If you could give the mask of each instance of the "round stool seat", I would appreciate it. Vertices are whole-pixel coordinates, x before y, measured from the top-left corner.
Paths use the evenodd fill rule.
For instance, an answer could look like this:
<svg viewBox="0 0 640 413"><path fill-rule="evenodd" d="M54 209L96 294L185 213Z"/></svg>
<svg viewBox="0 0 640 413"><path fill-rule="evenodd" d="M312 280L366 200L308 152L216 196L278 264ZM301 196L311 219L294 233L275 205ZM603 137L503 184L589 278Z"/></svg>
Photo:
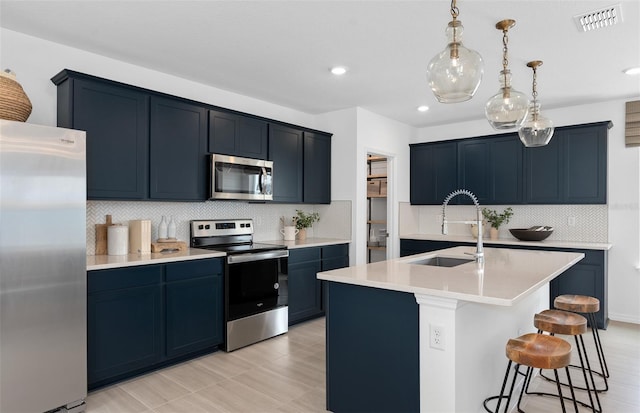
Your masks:
<svg viewBox="0 0 640 413"><path fill-rule="evenodd" d="M560 295L554 299L554 308L562 310L583 313L596 313L599 311L600 301L595 297L579 295Z"/></svg>
<svg viewBox="0 0 640 413"><path fill-rule="evenodd" d="M569 365L571 357L571 345L563 339L554 336L530 333L509 340L506 346L506 355L508 359L518 364L535 368L548 369L556 369L563 368Z"/></svg>
<svg viewBox="0 0 640 413"><path fill-rule="evenodd" d="M581 315L576 313L559 310L544 310L534 316L534 325L537 329L551 333L556 334L570 335L574 336L586 333L587 329L587 319Z"/></svg>

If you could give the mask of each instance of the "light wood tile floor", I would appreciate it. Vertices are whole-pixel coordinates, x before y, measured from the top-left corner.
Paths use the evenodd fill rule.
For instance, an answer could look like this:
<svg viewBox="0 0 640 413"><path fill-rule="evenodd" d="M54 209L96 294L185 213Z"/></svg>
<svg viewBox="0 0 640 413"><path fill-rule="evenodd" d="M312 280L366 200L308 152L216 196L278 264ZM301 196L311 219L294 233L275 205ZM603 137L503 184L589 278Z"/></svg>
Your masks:
<svg viewBox="0 0 640 413"><path fill-rule="evenodd" d="M252 413L265 412L282 413L325 412L325 319L321 318L292 327L287 334L229 353L220 351L176 366L171 367L92 392L87 397L87 413ZM640 413L640 325L611 322L608 329L601 334L611 374L609 392L600 395L604 413ZM558 399L547 397L528 396L523 401L523 409L529 413L560 411ZM549 384L539 377L532 383L537 388L545 390ZM589 346L592 340L589 334L585 339L590 354L595 354ZM587 408L581 408L579 412L588 412ZM480 400L478 412L483 408Z"/></svg>

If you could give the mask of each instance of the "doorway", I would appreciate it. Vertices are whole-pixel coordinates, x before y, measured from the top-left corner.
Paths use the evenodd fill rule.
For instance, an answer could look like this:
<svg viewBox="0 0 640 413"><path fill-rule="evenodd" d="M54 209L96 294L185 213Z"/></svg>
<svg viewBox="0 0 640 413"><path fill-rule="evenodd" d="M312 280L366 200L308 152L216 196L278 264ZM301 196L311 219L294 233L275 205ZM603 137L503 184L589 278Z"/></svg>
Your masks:
<svg viewBox="0 0 640 413"><path fill-rule="evenodd" d="M387 259L388 223L388 213L389 209L387 204L389 191L388 184L388 160L387 156L373 153L367 153L367 226L367 263L383 261Z"/></svg>

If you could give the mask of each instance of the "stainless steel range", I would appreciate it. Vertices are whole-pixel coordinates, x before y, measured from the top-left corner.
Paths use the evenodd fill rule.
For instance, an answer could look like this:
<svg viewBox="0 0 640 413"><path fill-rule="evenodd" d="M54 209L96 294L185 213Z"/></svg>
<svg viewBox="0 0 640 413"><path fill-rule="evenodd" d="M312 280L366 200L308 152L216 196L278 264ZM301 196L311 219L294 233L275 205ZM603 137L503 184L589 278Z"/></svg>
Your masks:
<svg viewBox="0 0 640 413"><path fill-rule="evenodd" d="M195 220L190 222L191 247L209 249L226 252L225 283L225 318L226 328L224 350L230 351L288 332L288 294L287 263L288 251L285 246L253 243L253 222L250 218L236 220Z"/></svg>

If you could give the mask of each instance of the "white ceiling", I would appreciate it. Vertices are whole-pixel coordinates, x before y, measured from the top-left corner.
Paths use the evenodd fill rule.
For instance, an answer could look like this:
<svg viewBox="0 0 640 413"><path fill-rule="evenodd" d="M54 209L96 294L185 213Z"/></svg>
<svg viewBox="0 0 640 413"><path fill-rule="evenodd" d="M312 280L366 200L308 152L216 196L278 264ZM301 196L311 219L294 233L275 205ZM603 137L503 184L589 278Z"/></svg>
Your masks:
<svg viewBox="0 0 640 413"><path fill-rule="evenodd" d="M501 68L502 33L495 29L495 22L511 17L518 23L509 33L509 60L515 89L531 94L531 70L524 65L531 60L544 60L544 65L538 70L538 90L543 109L614 99L638 98L640 94L640 76L623 75L622 69L640 65L640 0L592 0L582 1L506 0L502 1L458 0L460 19L465 27L464 45L480 52L485 62L485 75L476 95L471 101L457 104L438 104L426 83L426 67L431 58L445 47L444 30L450 18L450 0L406 1L116 1L0 1L0 23L2 27L242 94L314 114L358 106L387 117L418 127L482 118L486 100L498 91L498 73ZM615 4L622 5L623 23L590 32L578 32L572 16ZM346 65L349 69L348 74L338 79L328 72L332 65ZM427 104L431 109L425 113L416 112L416 106Z"/></svg>

